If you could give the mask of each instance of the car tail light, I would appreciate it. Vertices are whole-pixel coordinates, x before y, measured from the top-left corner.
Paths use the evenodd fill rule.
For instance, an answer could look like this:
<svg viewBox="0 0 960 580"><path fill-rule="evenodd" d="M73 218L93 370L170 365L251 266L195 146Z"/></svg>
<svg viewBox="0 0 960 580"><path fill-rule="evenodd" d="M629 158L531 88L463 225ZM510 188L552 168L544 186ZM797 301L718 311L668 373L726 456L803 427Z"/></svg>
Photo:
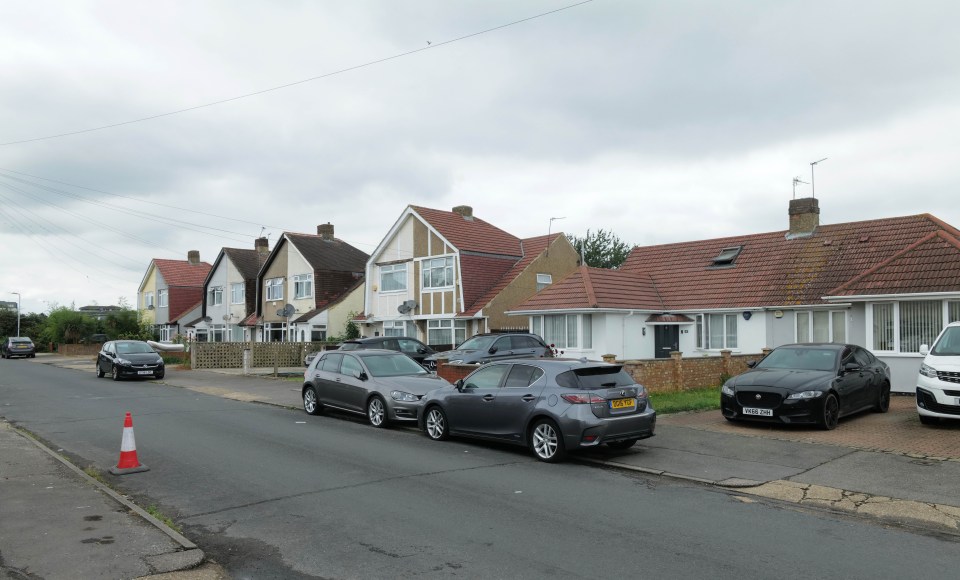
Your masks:
<svg viewBox="0 0 960 580"><path fill-rule="evenodd" d="M602 397L593 393L571 393L561 395L563 399L572 404L581 404L604 403L607 401Z"/></svg>

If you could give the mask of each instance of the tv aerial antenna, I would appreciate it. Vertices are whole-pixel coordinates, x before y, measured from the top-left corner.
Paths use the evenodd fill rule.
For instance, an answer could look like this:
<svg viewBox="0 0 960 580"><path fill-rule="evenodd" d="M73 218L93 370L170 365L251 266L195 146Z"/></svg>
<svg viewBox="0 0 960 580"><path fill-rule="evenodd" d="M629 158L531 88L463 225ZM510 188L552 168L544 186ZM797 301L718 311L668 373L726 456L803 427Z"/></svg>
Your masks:
<svg viewBox="0 0 960 580"><path fill-rule="evenodd" d="M807 182L803 182L798 176L793 178L793 199L796 199L796 188L798 184L808 184Z"/></svg>

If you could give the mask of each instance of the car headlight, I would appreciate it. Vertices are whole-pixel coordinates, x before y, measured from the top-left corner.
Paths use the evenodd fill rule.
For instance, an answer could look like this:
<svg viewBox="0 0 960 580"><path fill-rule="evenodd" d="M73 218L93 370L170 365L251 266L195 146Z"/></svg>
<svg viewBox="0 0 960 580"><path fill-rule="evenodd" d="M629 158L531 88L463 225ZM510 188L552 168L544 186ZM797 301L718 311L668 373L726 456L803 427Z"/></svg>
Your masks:
<svg viewBox="0 0 960 580"><path fill-rule="evenodd" d="M722 394L729 396L735 396L735 392L733 387L732 386L728 384L724 384L721 390Z"/></svg>
<svg viewBox="0 0 960 580"><path fill-rule="evenodd" d="M391 396L394 400L406 402L415 402L419 401L419 397L416 395L401 391L395 390L391 392Z"/></svg>
<svg viewBox="0 0 960 580"><path fill-rule="evenodd" d="M132 364L131 361L122 358L118 358L116 363L118 363L125 366L129 366Z"/></svg>
<svg viewBox="0 0 960 580"><path fill-rule="evenodd" d="M924 376L932 378L937 378L937 370L930 366L925 363L922 363L919 370L919 373Z"/></svg>
<svg viewBox="0 0 960 580"><path fill-rule="evenodd" d="M823 395L823 391L815 390L802 391L804 392L793 393L788 396L787 399L799 400L804 399L813 399L819 397Z"/></svg>

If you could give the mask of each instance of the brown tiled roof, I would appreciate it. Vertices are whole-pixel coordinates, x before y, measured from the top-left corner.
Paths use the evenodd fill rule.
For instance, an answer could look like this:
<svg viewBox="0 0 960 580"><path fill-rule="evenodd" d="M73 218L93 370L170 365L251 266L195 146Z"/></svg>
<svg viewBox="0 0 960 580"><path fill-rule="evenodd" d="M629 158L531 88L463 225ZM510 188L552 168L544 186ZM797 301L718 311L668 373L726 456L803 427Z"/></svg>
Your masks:
<svg viewBox="0 0 960 580"><path fill-rule="evenodd" d="M929 214L917 215L819 226L811 236L787 240L785 231L634 248L621 269L653 278L664 301L665 308L670 311L699 309L812 304L820 303L822 297L843 286L844 293L857 294L867 284L875 288L870 293L900 293L927 292L932 287L949 287L958 291L959 286L940 276L933 282L925 278L931 261L950 253L947 238L960 239L959 231ZM726 247L743 246L732 266L715 267L712 260ZM880 283L880 269L855 284L853 280L885 263L890 262L885 271L886 282ZM901 277L894 285L890 276ZM935 239L923 240L939 232Z"/></svg>
<svg viewBox="0 0 960 580"><path fill-rule="evenodd" d="M590 309L598 308L613 309L632 309L652 311L663 311L664 307L658 296L657 290L650 278L644 275L631 272L582 266L562 280L547 287L526 301L511 310L517 311L540 310Z"/></svg>
<svg viewBox="0 0 960 580"><path fill-rule="evenodd" d="M485 295L489 289L504 280L517 262L516 258L483 256L473 254L461 253L460 259L464 304L474 305L480 297ZM469 307L466 311L472 310Z"/></svg>
<svg viewBox="0 0 960 580"><path fill-rule="evenodd" d="M556 234L540 236L521 240L521 245L524 256L519 260L513 261L511 267L498 277L494 277L493 272L485 280L486 282L493 281L493 286L488 285L486 290L478 297L471 293L472 300L467 298L466 266L464 269L464 292L465 304L469 305L460 316L473 316L488 304L529 266L533 260L543 253L548 248L548 241L551 243L564 234L558 233ZM481 285L477 284L478 290Z"/></svg>
<svg viewBox="0 0 960 580"><path fill-rule="evenodd" d="M258 317L255 311L241 321L238 325L241 326L256 326L258 323Z"/></svg>
<svg viewBox="0 0 960 580"><path fill-rule="evenodd" d="M960 287L960 241L946 231L940 230L929 234L890 258L828 293L837 296L951 292L956 292Z"/></svg>
<svg viewBox="0 0 960 580"><path fill-rule="evenodd" d="M202 287L211 267L210 263L202 262L191 265L189 261L183 260L155 259L153 261L155 266L160 272L167 285L171 287L175 286L188 287Z"/></svg>
<svg viewBox="0 0 960 580"><path fill-rule="evenodd" d="M336 238L326 239L318 235L292 233L288 232L284 234L297 248L314 270L338 271L363 273L369 256L364 252Z"/></svg>
<svg viewBox="0 0 960 580"><path fill-rule="evenodd" d="M520 245L520 239L476 217L465 218L458 213L416 206L409 206L425 221L459 250L518 257L523 255Z"/></svg>
<svg viewBox="0 0 960 580"><path fill-rule="evenodd" d="M232 261L244 280L256 279L258 273L260 268L266 260L267 254L261 255L257 250L230 248L223 248L223 252Z"/></svg>

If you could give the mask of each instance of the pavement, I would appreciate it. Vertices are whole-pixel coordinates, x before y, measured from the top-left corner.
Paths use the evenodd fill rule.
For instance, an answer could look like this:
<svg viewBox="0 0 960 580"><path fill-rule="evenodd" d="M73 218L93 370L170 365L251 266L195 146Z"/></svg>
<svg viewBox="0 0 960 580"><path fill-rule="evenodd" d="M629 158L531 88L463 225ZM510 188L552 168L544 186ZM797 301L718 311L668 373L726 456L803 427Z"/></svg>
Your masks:
<svg viewBox="0 0 960 580"><path fill-rule="evenodd" d="M833 432L804 427L728 422L716 411L683 413L658 417L657 435L621 452L600 448L573 455L578 460L613 468L730 489L740 501L783 502L867 518L928 533L960 537L960 421L933 426L920 425L912 396L893 396L888 414L865 413L842 420ZM154 580L219 580L228 576L192 543L31 437L0 419L0 578L150 578ZM282 377L303 375L303 367L280 368L276 379L272 368L253 369L250 376L237 369L207 370L166 370L165 384L223 398L300 409L300 383ZM93 373L91 358L39 355L29 363L53 365Z"/></svg>

